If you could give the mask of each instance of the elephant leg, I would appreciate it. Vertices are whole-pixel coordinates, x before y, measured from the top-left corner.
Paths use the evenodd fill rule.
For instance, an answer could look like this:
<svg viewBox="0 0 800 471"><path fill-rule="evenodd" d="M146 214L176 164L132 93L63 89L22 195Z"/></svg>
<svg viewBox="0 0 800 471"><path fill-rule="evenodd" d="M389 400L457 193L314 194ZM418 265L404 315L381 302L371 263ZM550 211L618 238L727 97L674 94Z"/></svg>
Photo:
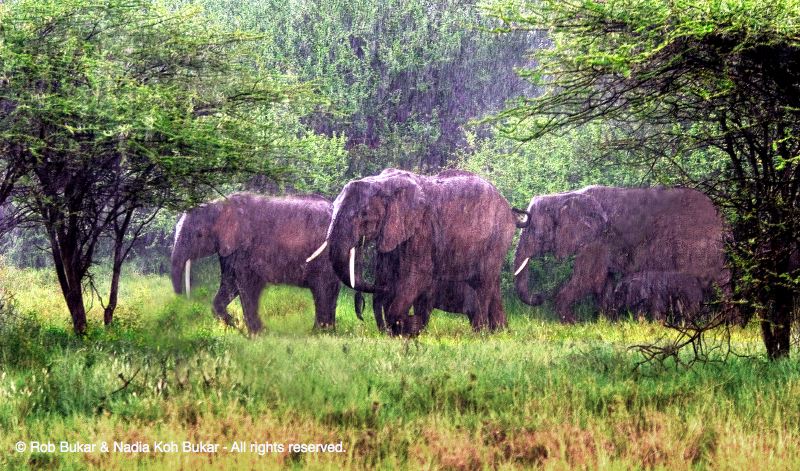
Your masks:
<svg viewBox="0 0 800 471"><path fill-rule="evenodd" d="M227 310L227 307L234 298L240 294L233 280L228 283L222 283L213 301L213 309L216 316L230 326L235 326L235 322L233 318Z"/></svg>
<svg viewBox="0 0 800 471"><path fill-rule="evenodd" d="M488 326L491 331L495 331L503 329L507 327L507 320L502 301L502 295L500 287L500 267L498 266L496 270L491 272L496 274L487 278L493 281L490 285L486 287L486 297L488 300Z"/></svg>
<svg viewBox="0 0 800 471"><path fill-rule="evenodd" d="M263 329L263 325L258 313L260 295L266 286L266 282L259 276L255 273L249 270L237 270L236 277L246 325L250 333L254 334L258 333Z"/></svg>
<svg viewBox="0 0 800 471"><path fill-rule="evenodd" d="M413 322L409 320L409 311L419 295L417 287L422 285L416 277L411 276L399 285L387 312L386 319L389 329L393 335L412 334L407 326Z"/></svg>
<svg viewBox="0 0 800 471"><path fill-rule="evenodd" d="M428 297L418 297L416 301L413 304L414 312L414 316L408 316L407 318L408 322L405 327L403 334L413 336L417 335L426 328L430 318L430 314L433 308L432 304Z"/></svg>
<svg viewBox="0 0 800 471"><path fill-rule="evenodd" d="M469 283L470 287L475 291L474 312L470 319L473 330L477 332L489 327L489 312L493 295L493 289L480 280L476 280Z"/></svg>
<svg viewBox="0 0 800 471"><path fill-rule="evenodd" d="M590 295L596 295L596 291L589 285L583 284L583 278L573 276L559 291L555 298L555 308L562 322L569 323L575 323L577 319L573 310L574 304Z"/></svg>
<svg viewBox="0 0 800 471"><path fill-rule="evenodd" d="M430 315L433 309L430 303L426 303L418 308L415 305L414 311L416 316L420 316L420 323L421 329L425 329L430 319Z"/></svg>
<svg viewBox="0 0 800 471"><path fill-rule="evenodd" d="M555 308L562 322L568 323L572 323L576 322L576 318L573 312L572 307L578 298L583 297L579 294L583 291L570 280L561 288L555 298Z"/></svg>
<svg viewBox="0 0 800 471"><path fill-rule="evenodd" d="M475 313L471 319L471 323L473 330L477 332L485 329L489 327L488 311L491 300L479 294L479 300L478 300Z"/></svg>
<svg viewBox="0 0 800 471"><path fill-rule="evenodd" d="M311 289L315 307L315 318L314 329L322 329L335 328L335 315L337 300L340 288L339 280L327 281L319 280L311 285Z"/></svg>
<svg viewBox="0 0 800 471"><path fill-rule="evenodd" d="M230 303L238 294L238 289L236 285L236 280L233 268L230 259L225 257L220 257L221 279L220 286L213 302L213 309L216 316L230 326L234 326L235 323L231 315L227 312L227 307Z"/></svg>
<svg viewBox="0 0 800 471"><path fill-rule="evenodd" d="M508 324L506 314L503 307L501 294L500 294L499 285L497 291L492 298L489 307L489 326L490 330L495 331L507 328Z"/></svg>
<svg viewBox="0 0 800 471"><path fill-rule="evenodd" d="M389 307L394 298L393 291L397 283L397 272L393 267L397 263L396 254L389 253L385 254L378 253L376 256L375 269L375 286L381 288L373 293L373 300L372 305L376 323L378 330L382 332L387 332L388 322L387 318Z"/></svg>
<svg viewBox="0 0 800 471"><path fill-rule="evenodd" d="M577 320L573 311L573 305L578 301L592 294L597 299L605 289L609 271L606 262L607 258L603 249L596 247L588 247L585 251L581 252L575 259L572 276L559 291L555 297L555 308L563 322L573 323Z"/></svg>
<svg viewBox="0 0 800 471"><path fill-rule="evenodd" d="M380 293L373 293L373 301L372 305L377 327L380 332L386 331L385 313L388 309L388 305L390 304L388 296L384 294Z"/></svg>

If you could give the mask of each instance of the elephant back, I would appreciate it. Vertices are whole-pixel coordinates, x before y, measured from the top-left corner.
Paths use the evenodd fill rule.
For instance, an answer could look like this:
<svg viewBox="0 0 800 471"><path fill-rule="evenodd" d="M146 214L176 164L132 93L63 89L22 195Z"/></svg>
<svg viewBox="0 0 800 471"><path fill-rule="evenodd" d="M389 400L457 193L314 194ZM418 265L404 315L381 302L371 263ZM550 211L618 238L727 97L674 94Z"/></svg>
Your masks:
<svg viewBox="0 0 800 471"><path fill-rule="evenodd" d="M685 273L707 280L718 280L724 269L724 223L710 199L696 190L683 188L644 188L630 189L595 187L589 193L604 207L608 220L606 237L621 271L628 273L652 271L668 271Z"/></svg>

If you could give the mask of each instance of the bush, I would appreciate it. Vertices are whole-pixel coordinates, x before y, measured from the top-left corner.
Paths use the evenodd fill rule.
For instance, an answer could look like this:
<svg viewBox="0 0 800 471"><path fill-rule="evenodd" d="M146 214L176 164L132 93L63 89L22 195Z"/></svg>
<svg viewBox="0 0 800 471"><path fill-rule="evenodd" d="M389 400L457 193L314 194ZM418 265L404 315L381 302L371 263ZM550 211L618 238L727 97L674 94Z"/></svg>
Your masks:
<svg viewBox="0 0 800 471"><path fill-rule="evenodd" d="M17 307L15 300L10 291L4 288L0 288L0 367L13 364L18 367L33 366L40 364L45 352L42 343L39 339L41 328L40 324L33 314L22 314ZM2 280L2 272L0 272L0 280Z"/></svg>

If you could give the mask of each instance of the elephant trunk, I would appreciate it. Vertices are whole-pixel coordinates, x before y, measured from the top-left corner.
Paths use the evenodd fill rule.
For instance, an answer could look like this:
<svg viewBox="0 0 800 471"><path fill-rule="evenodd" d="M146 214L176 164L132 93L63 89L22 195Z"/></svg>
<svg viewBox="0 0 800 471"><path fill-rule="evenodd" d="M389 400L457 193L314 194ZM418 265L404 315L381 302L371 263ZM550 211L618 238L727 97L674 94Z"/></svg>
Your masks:
<svg viewBox="0 0 800 471"><path fill-rule="evenodd" d="M347 286L361 292L375 293L375 286L364 281L361 272L361 263L358 262L360 255L360 248L356 246L356 242L342 244L337 241L337 243L329 243L330 256L332 265L338 277L345 282ZM336 240L333 236L332 240Z"/></svg>
<svg viewBox="0 0 800 471"><path fill-rule="evenodd" d="M352 247L347 253L347 257L344 257L347 261L346 275L343 267L336 272L340 274L341 279L346 280L346 284L357 291L361 292L374 293L376 289L374 285L363 280L363 277L360 268L361 264L356 262L360 255L359 251L356 247Z"/></svg>
<svg viewBox="0 0 800 471"><path fill-rule="evenodd" d="M355 311L356 315L359 320L363 321L363 310L365 302L362 291L356 291L354 299L354 303Z"/></svg>
<svg viewBox="0 0 800 471"><path fill-rule="evenodd" d="M190 282L191 260L187 255L185 251L177 248L173 252L171 259L171 276L174 292L177 294L181 294L185 291L188 297L190 290Z"/></svg>
<svg viewBox="0 0 800 471"><path fill-rule="evenodd" d="M531 258L527 257L520 262L518 262L514 275L515 275L515 286L517 294L524 303L533 306L537 306L542 304L543 298L541 294L531 294L529 286L529 276L528 263Z"/></svg>

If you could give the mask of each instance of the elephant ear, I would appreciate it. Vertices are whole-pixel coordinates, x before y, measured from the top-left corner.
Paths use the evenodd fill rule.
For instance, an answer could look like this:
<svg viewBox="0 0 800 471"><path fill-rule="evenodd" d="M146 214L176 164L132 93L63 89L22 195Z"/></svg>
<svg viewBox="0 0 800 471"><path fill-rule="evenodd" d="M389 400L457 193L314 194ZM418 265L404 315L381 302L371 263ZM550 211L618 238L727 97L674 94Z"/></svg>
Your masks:
<svg viewBox="0 0 800 471"><path fill-rule="evenodd" d="M587 195L578 195L567 199L555 214L556 230L555 236L556 248L556 256L561 258L575 253L586 244L595 240L607 222L607 215L595 198Z"/></svg>
<svg viewBox="0 0 800 471"><path fill-rule="evenodd" d="M249 247L252 237L252 232L250 229L250 220L246 217L244 209L240 206L232 204L225 204L217 221L214 227L215 234L217 235L219 255L223 257L227 257L237 250Z"/></svg>
<svg viewBox="0 0 800 471"><path fill-rule="evenodd" d="M421 221L424 210L421 188L415 184L410 184L397 189L389 198L378 248L380 252L389 252L393 250L400 244L413 236Z"/></svg>

